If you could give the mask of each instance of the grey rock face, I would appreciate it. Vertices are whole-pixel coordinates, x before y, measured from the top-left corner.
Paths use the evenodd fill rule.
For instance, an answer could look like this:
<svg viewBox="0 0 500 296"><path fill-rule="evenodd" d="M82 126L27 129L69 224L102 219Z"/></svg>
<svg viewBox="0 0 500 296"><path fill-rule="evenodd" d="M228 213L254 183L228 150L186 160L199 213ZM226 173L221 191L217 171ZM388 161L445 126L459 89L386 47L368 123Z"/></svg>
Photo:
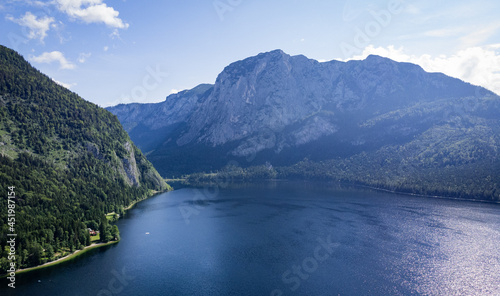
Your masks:
<svg viewBox="0 0 500 296"><path fill-rule="evenodd" d="M438 100L474 97L480 88L482 94L495 95L489 91L439 73L427 73L417 65L397 62L377 56L369 56L366 60L345 62L335 61L320 63L302 56L289 56L279 49L230 64L219 74L214 85L201 85L191 90L167 97L166 101L155 104L130 104L107 108L117 116L136 144L143 150L146 140L140 138L145 134L152 136L157 133L158 142L148 144L148 151L152 153L151 161L177 150L181 151L187 147L206 147L217 149L224 147L226 155L248 157L264 151L270 151L277 155L288 149L301 149L309 144L328 139L329 143L344 143L353 147L363 146L394 135L409 136L419 130L405 125L395 125L390 133L383 127L377 131L365 123L395 111Z"/></svg>
<svg viewBox="0 0 500 296"><path fill-rule="evenodd" d="M128 156L123 158L122 161L120 171L122 168L124 172L126 177L127 183L129 183L129 185L138 186L139 184L139 172L137 166L134 149L132 147L131 143L127 141L124 145L125 150L128 152Z"/></svg>

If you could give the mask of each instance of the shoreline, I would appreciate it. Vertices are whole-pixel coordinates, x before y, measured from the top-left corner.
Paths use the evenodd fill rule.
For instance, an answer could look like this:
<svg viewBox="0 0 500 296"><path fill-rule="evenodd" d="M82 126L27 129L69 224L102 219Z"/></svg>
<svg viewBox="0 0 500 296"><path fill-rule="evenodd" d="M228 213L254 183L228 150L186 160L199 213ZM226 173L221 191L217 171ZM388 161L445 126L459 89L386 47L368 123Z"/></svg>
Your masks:
<svg viewBox="0 0 500 296"><path fill-rule="evenodd" d="M423 197L433 199L452 200L461 201L465 201L477 203L500 204L500 201L489 200L468 198L463 198L441 195L443 196L437 195L429 195L423 194L413 193L398 191L382 188L367 185L357 184L350 184L355 187L371 189L372 190L386 192L394 194L413 196L419 197Z"/></svg>
<svg viewBox="0 0 500 296"><path fill-rule="evenodd" d="M299 180L301 181L327 183L336 184L344 186L352 186L352 187L368 189L376 191L385 192L393 194L421 197L435 199L448 200L465 201L477 203L500 204L500 201L496 200L492 200L476 198L472 198L456 197L445 195L433 195L417 193L413 193L388 189L383 187L379 187L363 184L357 182L353 182L336 180L326 180L304 179L294 179L278 178L276 179L269 179L237 180L232 180L228 183L253 183L261 181L295 181ZM213 181L200 181L189 183L187 179L183 179L185 183L184 185L189 187L217 186L217 182Z"/></svg>
<svg viewBox="0 0 500 296"><path fill-rule="evenodd" d="M115 241L111 241L106 243L92 243L92 244L65 256L53 261L47 262L43 264L31 267L16 270L15 275L30 272L36 270L43 269L52 266L54 266L77 257L93 249L111 245L116 244L121 241L119 240ZM152 190L149 194L142 198L138 200L133 202L128 206L124 210L126 211L130 209L138 203L156 195L165 192L171 191L171 187L167 187L167 189L163 191L158 191ZM9 274L1 274L0 278L6 278ZM121 219L122 217L118 218Z"/></svg>
<svg viewBox="0 0 500 296"><path fill-rule="evenodd" d="M165 190L161 191L151 190L149 194L142 198L133 202L128 206L124 208L124 211L130 210L134 206L138 203L154 196L163 193L168 192L173 190L169 185ZM110 214L109 212L107 215ZM121 218L122 217L118 218L121 219Z"/></svg>
<svg viewBox="0 0 500 296"><path fill-rule="evenodd" d="M20 269L16 270L15 273L16 275L29 272L36 270L43 269L52 266L57 265L61 263L72 259L84 254L90 250L98 248L115 244L119 242L119 240L117 241L112 241L105 243L94 243L79 250L53 261L48 262L41 265ZM1 278L4 278L8 276L8 274L6 274L1 276Z"/></svg>

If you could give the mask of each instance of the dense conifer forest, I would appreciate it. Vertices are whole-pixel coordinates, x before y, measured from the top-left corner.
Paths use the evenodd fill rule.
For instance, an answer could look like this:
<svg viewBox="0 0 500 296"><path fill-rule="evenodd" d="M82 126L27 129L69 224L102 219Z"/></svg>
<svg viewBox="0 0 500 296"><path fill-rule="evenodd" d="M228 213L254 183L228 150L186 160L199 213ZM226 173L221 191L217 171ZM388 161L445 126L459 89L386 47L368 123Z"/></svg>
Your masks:
<svg viewBox="0 0 500 296"><path fill-rule="evenodd" d="M105 242L119 238L118 229L109 223L106 214L111 213L122 215L125 207L155 191L166 190L168 186L141 152L131 141L115 116L100 107L84 100L74 93L59 85L33 67L14 51L0 45L0 191L2 195L0 209L0 270L6 270L8 266L7 234L15 232L16 236L16 258L17 268L29 267L50 261L91 244L89 229L100 231L99 241ZM10 186L15 193L15 222L8 224L7 197Z"/></svg>

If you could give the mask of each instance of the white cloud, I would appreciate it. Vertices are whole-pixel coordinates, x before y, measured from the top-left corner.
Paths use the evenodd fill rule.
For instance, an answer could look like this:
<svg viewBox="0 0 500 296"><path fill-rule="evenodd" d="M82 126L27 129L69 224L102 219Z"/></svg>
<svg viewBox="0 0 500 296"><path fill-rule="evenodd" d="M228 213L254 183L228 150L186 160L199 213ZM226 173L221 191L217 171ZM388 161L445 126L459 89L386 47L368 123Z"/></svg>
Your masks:
<svg viewBox="0 0 500 296"><path fill-rule="evenodd" d="M429 37L436 37L440 38L449 37L453 37L461 34L465 32L466 30L462 27L454 27L456 28L451 28L437 29L424 32L423 35Z"/></svg>
<svg viewBox="0 0 500 296"><path fill-rule="evenodd" d="M452 38L457 41L458 47L462 49L487 44L489 39L499 33L500 27L500 21L486 24L465 24L429 30L418 34L411 34L398 36L401 39L412 39L424 37L439 38Z"/></svg>
<svg viewBox="0 0 500 296"><path fill-rule="evenodd" d="M51 24L55 21L53 17L46 17L38 18L30 12L28 10L25 15L18 19L16 19L11 16L6 16L7 20L9 20L29 29L29 32L27 36L29 39L33 39L38 38L42 42L47 35L47 31L51 28Z"/></svg>
<svg viewBox="0 0 500 296"><path fill-rule="evenodd" d="M472 30L466 35L460 38L463 47L469 47L478 45L482 43L490 38L497 33L500 28L500 22L495 22L483 27L477 27Z"/></svg>
<svg viewBox="0 0 500 296"><path fill-rule="evenodd" d="M104 46L103 49L105 52L109 50L109 47L108 46Z"/></svg>
<svg viewBox="0 0 500 296"><path fill-rule="evenodd" d="M54 82L68 89L72 88L71 87L76 85L76 83L72 83L70 84L61 82L54 79L52 79Z"/></svg>
<svg viewBox="0 0 500 296"><path fill-rule="evenodd" d="M58 9L73 18L81 20L87 23L103 23L110 27L114 28L125 29L129 27L129 25L119 18L119 12L112 7L107 6L102 0L54 0L57 5Z"/></svg>
<svg viewBox="0 0 500 296"><path fill-rule="evenodd" d="M169 95L174 94L176 94L180 92L182 90L175 89L171 89L170 93L169 94Z"/></svg>
<svg viewBox="0 0 500 296"><path fill-rule="evenodd" d="M372 54L383 56L399 62L408 62L420 65L425 70L429 72L440 72L450 76L458 78L473 84L482 86L500 95L500 44L493 44L488 46L476 47L470 47L459 51L452 55L442 55L435 57L425 54L419 56L406 54L402 47L397 49L393 46L375 48L373 45L366 47L361 55L353 57L352 59L363 59Z"/></svg>
<svg viewBox="0 0 500 296"><path fill-rule="evenodd" d="M91 53L80 53L78 60L79 63L85 63L87 59L91 56Z"/></svg>
<svg viewBox="0 0 500 296"><path fill-rule="evenodd" d="M53 51L51 52L44 52L42 55L38 56L33 56L32 55L31 60L38 63L46 63L59 62L60 66L60 69L74 69L75 65L68 61L61 52L57 51Z"/></svg>
<svg viewBox="0 0 500 296"><path fill-rule="evenodd" d="M114 29L112 33L109 35L112 39L116 39L118 38L119 40L120 36L118 29Z"/></svg>

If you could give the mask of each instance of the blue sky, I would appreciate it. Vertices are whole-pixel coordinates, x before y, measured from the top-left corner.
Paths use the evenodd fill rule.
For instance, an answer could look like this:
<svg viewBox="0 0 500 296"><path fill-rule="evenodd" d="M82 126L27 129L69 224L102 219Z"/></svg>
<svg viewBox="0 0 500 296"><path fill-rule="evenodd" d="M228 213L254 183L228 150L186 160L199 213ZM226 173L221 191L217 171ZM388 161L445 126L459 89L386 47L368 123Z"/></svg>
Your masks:
<svg viewBox="0 0 500 296"><path fill-rule="evenodd" d="M5 0L0 3L0 44L16 50L41 71L86 99L102 106L133 102L156 102L164 100L170 93L193 87L201 83L213 83L223 68L232 62L270 50L281 49L292 55L301 54L320 61L333 60L363 59L369 54L377 54L401 61L417 63L430 72L442 72L500 93L500 1L383 0L379 1L345 0L304 1L284 0L174 0L170 1L94 0L53 0L47 1Z"/></svg>

